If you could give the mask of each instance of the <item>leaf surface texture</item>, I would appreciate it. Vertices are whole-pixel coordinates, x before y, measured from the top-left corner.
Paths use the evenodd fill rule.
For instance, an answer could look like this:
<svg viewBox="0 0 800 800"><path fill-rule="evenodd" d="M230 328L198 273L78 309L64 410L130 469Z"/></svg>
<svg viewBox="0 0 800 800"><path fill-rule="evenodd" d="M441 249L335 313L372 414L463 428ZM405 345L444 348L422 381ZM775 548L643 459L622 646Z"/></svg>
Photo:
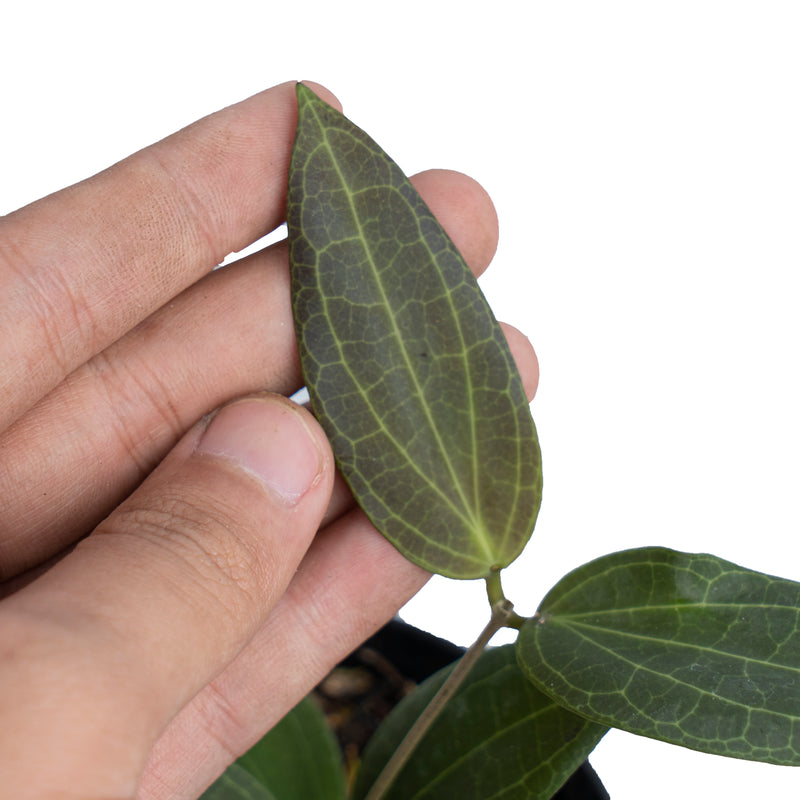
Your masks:
<svg viewBox="0 0 800 800"><path fill-rule="evenodd" d="M287 209L294 316L303 371L314 410L330 438L338 467L373 524L410 559L432 571L458 578L479 578L515 559L531 535L541 499L541 462L537 437L522 383L501 330L463 258L401 170L369 136L298 83L299 118L290 169Z"/></svg>
<svg viewBox="0 0 800 800"><path fill-rule="evenodd" d="M517 642L519 662L534 684L571 710L604 724L709 753L779 764L800 765L800 584L749 570L710 555L685 554L662 548L645 548L608 555L577 569L559 582L543 601L538 616L525 623Z"/></svg>

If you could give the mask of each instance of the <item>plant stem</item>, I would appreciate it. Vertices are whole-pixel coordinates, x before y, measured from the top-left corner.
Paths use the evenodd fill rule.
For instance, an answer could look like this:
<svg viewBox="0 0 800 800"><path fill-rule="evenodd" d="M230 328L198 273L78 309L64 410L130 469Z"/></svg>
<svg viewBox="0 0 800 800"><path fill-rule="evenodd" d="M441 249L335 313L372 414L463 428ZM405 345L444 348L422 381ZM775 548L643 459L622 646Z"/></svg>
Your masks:
<svg viewBox="0 0 800 800"><path fill-rule="evenodd" d="M485 579L487 593L490 605L493 609L499 604L506 601L501 579L501 569L491 570L491 572ZM509 609L507 618L503 626L520 630L526 619Z"/></svg>
<svg viewBox="0 0 800 800"><path fill-rule="evenodd" d="M501 581L501 570L497 569L493 569L485 579L486 587L490 605L494 608L499 603L506 600Z"/></svg>
<svg viewBox="0 0 800 800"><path fill-rule="evenodd" d="M419 743L443 709L448 700L454 695L484 650L490 639L500 628L505 627L509 619L515 616L512 604L504 598L492 606L492 617L477 639L458 661L452 671L409 730L367 794L365 800L381 800L412 754Z"/></svg>

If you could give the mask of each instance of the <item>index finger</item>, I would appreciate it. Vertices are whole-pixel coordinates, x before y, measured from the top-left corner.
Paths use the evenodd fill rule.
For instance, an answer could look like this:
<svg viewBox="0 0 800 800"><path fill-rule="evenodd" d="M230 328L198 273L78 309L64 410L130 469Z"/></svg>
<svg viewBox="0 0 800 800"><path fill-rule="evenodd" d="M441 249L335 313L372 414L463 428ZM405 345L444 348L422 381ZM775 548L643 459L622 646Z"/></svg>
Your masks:
<svg viewBox="0 0 800 800"><path fill-rule="evenodd" d="M296 120L294 82L273 88L205 118L87 180L45 198L0 219L0 397L0 431L13 421L71 372L223 260L228 253L241 249L282 223L290 151ZM327 101L336 102L323 88L314 86Z"/></svg>

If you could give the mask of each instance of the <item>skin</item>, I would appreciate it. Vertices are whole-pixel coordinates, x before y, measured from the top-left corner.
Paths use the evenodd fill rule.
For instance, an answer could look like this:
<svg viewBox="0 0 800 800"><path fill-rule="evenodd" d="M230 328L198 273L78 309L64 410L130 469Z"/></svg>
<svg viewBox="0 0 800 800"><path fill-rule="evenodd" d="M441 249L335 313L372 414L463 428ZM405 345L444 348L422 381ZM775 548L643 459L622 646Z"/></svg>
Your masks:
<svg viewBox="0 0 800 800"><path fill-rule="evenodd" d="M302 384L291 320L286 246L281 243L211 274L212 267L281 223L288 163L296 116L293 84L283 84L210 116L95 176L0 219L0 639L0 784L10 798L194 798L275 723L339 661L392 616L425 582L429 575L400 556L368 523L335 473L328 443L311 414L283 398ZM497 220L491 201L478 184L459 173L429 170L413 181L478 276L487 268L497 245ZM527 339L508 325L505 329L530 398L536 390L539 364ZM326 89L310 84L326 101L339 105Z"/></svg>

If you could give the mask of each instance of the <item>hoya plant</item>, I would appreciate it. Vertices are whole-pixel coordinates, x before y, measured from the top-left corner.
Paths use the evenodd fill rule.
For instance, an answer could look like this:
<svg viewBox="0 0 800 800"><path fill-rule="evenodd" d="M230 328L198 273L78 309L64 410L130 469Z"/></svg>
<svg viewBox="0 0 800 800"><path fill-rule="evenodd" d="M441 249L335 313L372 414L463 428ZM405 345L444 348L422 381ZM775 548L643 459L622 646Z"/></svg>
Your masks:
<svg viewBox="0 0 800 800"><path fill-rule="evenodd" d="M611 727L712 754L786 765L800 765L800 584L743 568L715 556L648 547L611 554L578 567L555 585L531 617L520 617L502 591L501 573L521 552L532 535L542 496L541 453L525 393L504 335L461 255L400 169L369 136L298 83L299 118L290 169L287 208L294 318L304 375L314 411L330 439L339 469L374 526L411 561L448 578L485 580L490 609L486 629L458 663L425 681L393 710L368 745L354 779L346 782L338 747L319 709L307 698L207 791L205 798L372 800L485 800L549 800ZM502 626L519 631L515 644L486 649L489 639Z"/></svg>

